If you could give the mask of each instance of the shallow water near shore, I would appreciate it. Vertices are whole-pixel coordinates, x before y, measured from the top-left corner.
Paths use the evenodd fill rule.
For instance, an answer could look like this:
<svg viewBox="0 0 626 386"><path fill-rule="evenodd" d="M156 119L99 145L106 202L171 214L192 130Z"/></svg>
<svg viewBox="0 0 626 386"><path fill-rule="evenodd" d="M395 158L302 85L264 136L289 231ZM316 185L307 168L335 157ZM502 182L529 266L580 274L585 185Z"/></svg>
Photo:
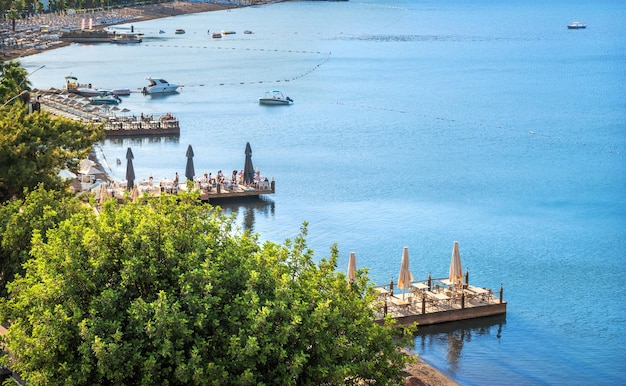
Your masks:
<svg viewBox="0 0 626 386"><path fill-rule="evenodd" d="M368 267L370 277L380 285L398 277L402 248L408 245L414 278L444 277L448 271L453 242L459 241L462 261L474 285L496 289L502 284L509 309L506 317L422 329L416 340L416 351L426 361L463 385L526 384L626 384L625 328L626 320L623 243L626 238L626 45L622 29L626 5L609 0L592 3L556 1L538 6L520 2L427 2L351 0L347 2L292 2L131 23L145 37L139 46L75 45L20 59L29 71L46 66L29 77L34 88L62 87L66 74L100 87L140 89L149 75L184 85L180 94L157 98L134 93L121 103L135 115L172 113L181 120L180 137L110 139L97 150L113 176L124 179L124 154L132 146L137 179L167 178L184 173L186 147L194 146L196 173L243 169L245 143L251 142L254 166L276 182L277 193L262 200L245 200L225 205L227 211L236 211L238 224L276 242L295 237L303 221L309 221L309 245L321 260L336 241L340 249L339 270L346 271L350 251L356 252L358 268ZM270 89L279 89L296 101L292 106L261 107L256 100ZM577 18L589 24L586 30L567 31L566 25ZM238 32L215 40L208 33L225 29ZM176 28L185 28L186 34L174 35Z"/></svg>

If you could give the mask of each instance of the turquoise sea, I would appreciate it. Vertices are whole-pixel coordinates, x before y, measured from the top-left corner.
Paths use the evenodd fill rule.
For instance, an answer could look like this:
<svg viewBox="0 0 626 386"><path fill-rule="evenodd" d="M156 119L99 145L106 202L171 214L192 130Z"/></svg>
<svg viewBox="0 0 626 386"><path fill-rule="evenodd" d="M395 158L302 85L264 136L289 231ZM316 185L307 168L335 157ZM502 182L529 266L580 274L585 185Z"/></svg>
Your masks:
<svg viewBox="0 0 626 386"><path fill-rule="evenodd" d="M397 279L403 246L409 246L412 274L417 278L446 276L454 241L459 241L463 266L469 270L470 283L497 289L502 285L509 308L506 317L421 329L416 339L416 353L462 385L535 384L626 385L626 290L624 286L626 226L626 3L618 0L466 1L351 0L347 2L290 2L132 23L116 27L120 31L133 28L144 33L144 42L138 46L76 45L20 59L29 71L46 66L29 76L34 88L62 87L66 74L101 87L143 88L146 75L185 85L180 94L157 98L134 93L119 105L137 115L171 113L181 119L180 137L107 139L98 151L113 175L123 179L126 166L114 164L132 146L136 174L139 179L171 177L184 173L187 145L194 146L196 172L243 169L245 142L252 145L254 166L276 181L276 194L259 201L233 203L225 209L237 212L239 225L259 233L262 240L284 241L297 235L302 222L309 222L309 244L318 258L327 257L332 243L339 243L339 269L346 272L349 253L355 251L359 268L368 268L370 277L379 285ZM256 100L270 89L278 89L296 101L289 107L261 107ZM225 29L238 32L215 40L207 33ZM586 22L586 30L567 30L566 25L575 20ZM173 34L178 27L187 30L183 36Z"/></svg>

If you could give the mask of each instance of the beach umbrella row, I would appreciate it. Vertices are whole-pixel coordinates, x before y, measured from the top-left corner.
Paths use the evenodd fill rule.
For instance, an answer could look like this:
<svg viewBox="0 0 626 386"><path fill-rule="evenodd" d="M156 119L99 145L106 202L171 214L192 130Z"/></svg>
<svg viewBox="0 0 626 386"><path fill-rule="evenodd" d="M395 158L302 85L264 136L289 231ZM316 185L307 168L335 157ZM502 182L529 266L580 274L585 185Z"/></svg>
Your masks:
<svg viewBox="0 0 626 386"><path fill-rule="evenodd" d="M459 242L454 241L449 272L449 281L453 284L461 284L463 281L463 273L459 249ZM403 249L401 261L401 268L398 277L397 287L403 290L403 299L404 297L404 290L410 288L410 284L414 279L409 267L409 258L408 247L404 247ZM348 267L348 281L352 282L356 281L356 260L354 252L350 252ZM393 286L393 279L390 284ZM391 292L393 289L391 286Z"/></svg>
<svg viewBox="0 0 626 386"><path fill-rule="evenodd" d="M244 181L248 184L252 184L254 177L254 170L251 159L252 152L249 142L247 142L245 152ZM126 171L127 189L130 191L133 187L135 179L135 175L133 163L134 156L130 147L127 148L126 158L127 162ZM194 152L191 144L187 147L186 155L187 161L185 171L186 178L193 181L195 174L194 161L193 163Z"/></svg>

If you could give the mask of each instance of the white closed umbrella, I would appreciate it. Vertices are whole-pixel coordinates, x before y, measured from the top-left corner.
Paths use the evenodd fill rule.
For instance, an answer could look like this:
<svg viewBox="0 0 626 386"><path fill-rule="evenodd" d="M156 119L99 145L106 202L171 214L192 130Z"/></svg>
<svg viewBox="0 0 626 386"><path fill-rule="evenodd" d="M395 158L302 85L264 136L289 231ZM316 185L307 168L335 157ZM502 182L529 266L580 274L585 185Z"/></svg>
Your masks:
<svg viewBox="0 0 626 386"><path fill-rule="evenodd" d="M349 262L348 267L348 272L347 274L349 283L350 282L356 282L356 261L355 254L354 252L350 252Z"/></svg>
<svg viewBox="0 0 626 386"><path fill-rule="evenodd" d="M403 300L404 298L404 290L409 288L410 284L413 280L413 276L409 268L409 260L408 247L404 247L402 255L401 268L398 278L398 288L401 288L403 291Z"/></svg>
<svg viewBox="0 0 626 386"><path fill-rule="evenodd" d="M462 283L463 277L463 272L462 268L460 255L458 242L455 240L453 247L450 266L449 275L449 281L453 284Z"/></svg>

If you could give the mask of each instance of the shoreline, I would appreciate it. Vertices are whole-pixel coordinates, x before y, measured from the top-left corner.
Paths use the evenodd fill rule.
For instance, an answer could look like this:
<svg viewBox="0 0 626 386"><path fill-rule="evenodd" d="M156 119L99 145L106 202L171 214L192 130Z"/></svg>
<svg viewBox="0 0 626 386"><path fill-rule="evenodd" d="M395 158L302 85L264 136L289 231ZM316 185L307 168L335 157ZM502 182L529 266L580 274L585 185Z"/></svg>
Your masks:
<svg viewBox="0 0 626 386"><path fill-rule="evenodd" d="M101 30L111 26L136 22L140 22L189 14L200 13L271 4L288 0L267 0L245 5L241 4L227 4L184 2L179 1L157 4L136 6L123 8L124 13L134 18L106 24L93 25L93 29ZM458 386L458 384L434 367L425 362L415 354L405 351L405 354L411 356L415 359L414 363L407 365L404 370L405 385L436 386ZM4 62L19 60L20 58L71 45L73 42L64 42L59 40L54 44L39 49L35 48L24 48L4 49L0 50L0 59ZM88 158L95 162L96 166L104 171L105 180L114 181L113 176L109 175L94 146Z"/></svg>
<svg viewBox="0 0 626 386"><path fill-rule="evenodd" d="M187 2L177 1L166 3L133 6L120 9L98 12L98 14L106 14L110 16L118 16L118 13L123 13L123 18L109 17L110 22L92 25L93 30L102 30L112 26L136 22L140 22L183 15L225 10L269 4L282 1L277 1L261 1L245 5L238 3L221 3ZM68 46L75 43L58 39L44 45L4 47L0 49L0 60L4 62L17 61L21 58ZM45 14L40 18L35 16L19 21L15 32L5 30L4 34L16 35L21 31L34 29L57 17L61 19L67 17L50 14ZM47 34L41 33L36 37L44 39ZM74 25L77 29L80 25ZM11 39L12 35L6 38Z"/></svg>

